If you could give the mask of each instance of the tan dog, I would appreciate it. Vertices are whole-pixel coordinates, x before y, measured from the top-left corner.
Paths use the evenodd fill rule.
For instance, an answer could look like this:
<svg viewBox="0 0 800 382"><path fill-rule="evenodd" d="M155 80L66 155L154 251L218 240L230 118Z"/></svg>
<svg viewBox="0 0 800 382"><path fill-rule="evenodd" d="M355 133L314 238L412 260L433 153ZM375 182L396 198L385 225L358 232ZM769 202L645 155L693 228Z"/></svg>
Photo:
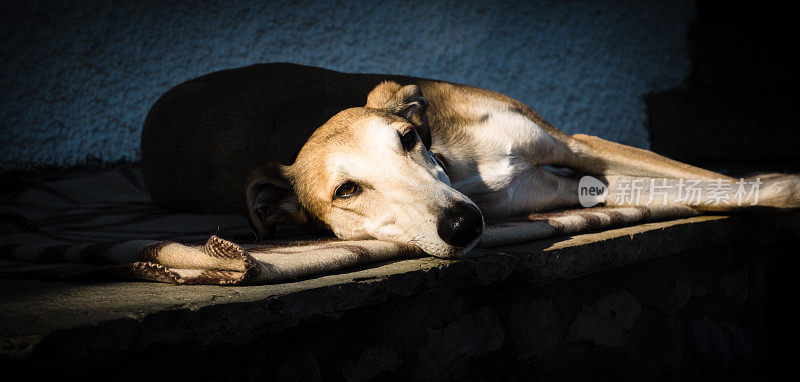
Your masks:
<svg viewBox="0 0 800 382"><path fill-rule="evenodd" d="M502 94L465 85L393 75L349 74L291 64L265 64L214 73L180 84L161 97L149 112L142 135L142 158L144 179L155 202L167 208L213 213L247 213L258 236L265 236L280 222L308 223L331 230L342 239L372 238L412 244L437 257L455 257L473 248L483 229L485 220L579 205L578 174L598 175L612 191L620 189L621 179L658 179L670 185L692 179L707 187L710 182L735 181L725 176L665 158L654 153L583 135L568 135L553 127L527 106ZM652 200L631 201L606 199L606 205L662 203L684 203L701 210L729 210L757 206L777 208L800 208L800 182L797 177L780 176L765 179L759 195L746 195L744 205L717 205L704 198L689 200L673 194Z"/></svg>

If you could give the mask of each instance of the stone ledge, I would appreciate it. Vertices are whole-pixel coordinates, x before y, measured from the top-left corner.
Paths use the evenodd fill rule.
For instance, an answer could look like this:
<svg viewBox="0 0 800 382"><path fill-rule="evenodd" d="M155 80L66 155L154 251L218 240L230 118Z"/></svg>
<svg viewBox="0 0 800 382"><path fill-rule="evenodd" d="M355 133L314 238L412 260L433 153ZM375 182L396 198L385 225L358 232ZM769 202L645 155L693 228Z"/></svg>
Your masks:
<svg viewBox="0 0 800 382"><path fill-rule="evenodd" d="M55 367L83 368L96 363L111 364L122 361L129 355L148 351L167 352L177 349L196 351L211 349L220 345L246 344L259 337L305 324L320 318L337 318L349 311L442 287L453 288L496 285L510 279L536 284L574 278L660 257L741 239L755 233L758 222L745 216L724 217L703 216L685 219L647 224L490 250L476 250L469 258L456 261L428 258L390 262L347 273L320 277L284 284L246 287L184 286L140 282L120 283L74 283L0 279L0 320L3 324L0 334L0 363L44 368Z"/></svg>

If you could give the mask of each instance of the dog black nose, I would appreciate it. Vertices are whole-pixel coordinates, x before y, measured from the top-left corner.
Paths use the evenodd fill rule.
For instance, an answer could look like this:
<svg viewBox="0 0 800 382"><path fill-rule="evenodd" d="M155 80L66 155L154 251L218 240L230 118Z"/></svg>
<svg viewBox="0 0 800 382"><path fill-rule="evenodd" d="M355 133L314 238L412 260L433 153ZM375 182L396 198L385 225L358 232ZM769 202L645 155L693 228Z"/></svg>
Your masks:
<svg viewBox="0 0 800 382"><path fill-rule="evenodd" d="M465 247L482 234L483 224L482 213L473 205L466 203L459 203L447 209L444 215L439 221L437 227L437 234L447 243L456 247Z"/></svg>

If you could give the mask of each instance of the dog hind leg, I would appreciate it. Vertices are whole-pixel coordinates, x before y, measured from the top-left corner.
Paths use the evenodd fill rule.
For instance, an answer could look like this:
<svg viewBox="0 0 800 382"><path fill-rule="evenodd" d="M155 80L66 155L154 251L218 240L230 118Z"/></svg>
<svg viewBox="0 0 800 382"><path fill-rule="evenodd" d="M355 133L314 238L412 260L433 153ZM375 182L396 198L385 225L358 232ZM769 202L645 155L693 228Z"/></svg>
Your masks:
<svg viewBox="0 0 800 382"><path fill-rule="evenodd" d="M738 179L676 161L648 151L604 140L600 138L580 134L576 134L567 142L573 153L566 165L581 173L602 176L609 186L609 192L620 191L624 186L629 192L631 186L637 184L642 187L639 191L649 194L645 199L636 201L631 198L609 198L605 205L631 205L678 204L689 205L701 211L728 211L762 207L783 209L800 208L800 176L795 175L773 174L756 176L745 179ZM694 184L697 195L689 200L681 192L682 188ZM656 187L669 190L664 197L655 199L650 196ZM735 199L737 203L719 203L720 199L727 200ZM742 196L743 187L746 194Z"/></svg>

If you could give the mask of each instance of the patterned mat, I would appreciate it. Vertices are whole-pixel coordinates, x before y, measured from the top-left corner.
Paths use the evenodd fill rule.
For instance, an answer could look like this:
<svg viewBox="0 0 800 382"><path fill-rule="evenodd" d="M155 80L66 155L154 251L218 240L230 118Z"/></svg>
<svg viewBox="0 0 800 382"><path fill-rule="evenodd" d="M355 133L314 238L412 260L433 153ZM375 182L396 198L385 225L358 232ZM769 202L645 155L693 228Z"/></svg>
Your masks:
<svg viewBox="0 0 800 382"><path fill-rule="evenodd" d="M273 240L256 242L245 217L226 215L197 215L159 209L149 199L137 170L125 167L116 170L75 178L34 182L16 187L16 192L4 196L0 202L0 275L25 278L147 280L183 284L208 284L231 285L276 283L330 273L375 262L426 256L415 247L376 240L349 241L311 235L291 226L279 227ZM514 244L549 237L668 218L697 215L694 210L686 207L671 206L656 208L641 207L591 208L540 214L487 224L480 246L491 247Z"/></svg>

